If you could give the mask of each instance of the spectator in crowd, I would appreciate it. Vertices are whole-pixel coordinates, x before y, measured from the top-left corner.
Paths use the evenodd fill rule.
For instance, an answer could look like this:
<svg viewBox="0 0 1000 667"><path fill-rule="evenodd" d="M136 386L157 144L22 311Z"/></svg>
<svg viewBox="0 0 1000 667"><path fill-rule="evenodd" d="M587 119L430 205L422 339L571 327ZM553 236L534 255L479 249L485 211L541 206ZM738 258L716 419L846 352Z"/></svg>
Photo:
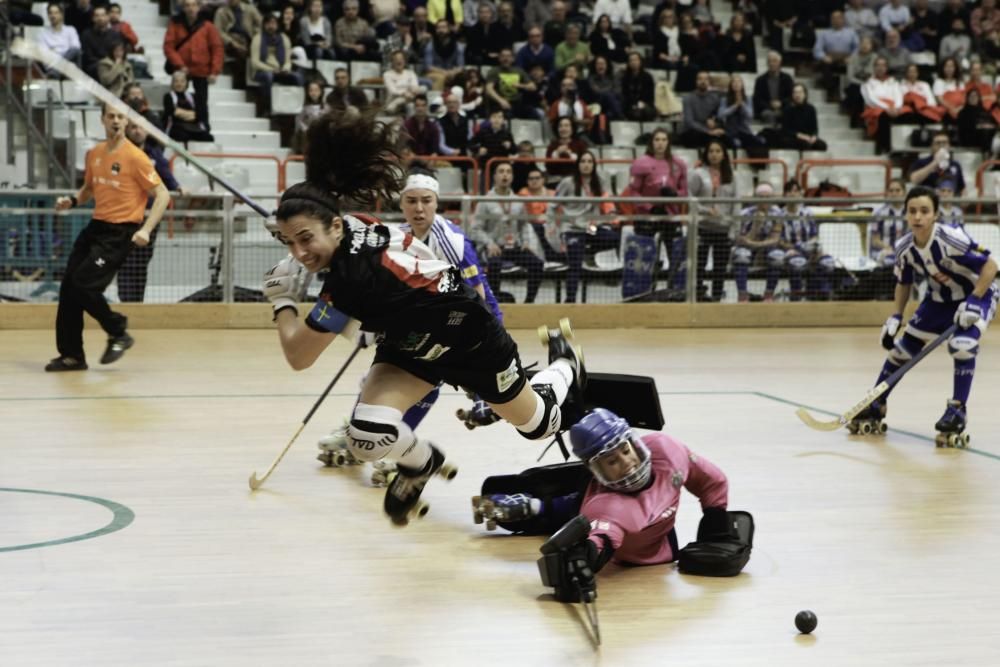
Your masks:
<svg viewBox="0 0 1000 667"><path fill-rule="evenodd" d="M782 57L778 51L770 51L767 56L767 71L756 78L754 87L753 100L754 117L758 120L768 124L776 124L781 117L784 106L789 103L794 82L791 76L781 71Z"/></svg>
<svg viewBox="0 0 1000 667"><path fill-rule="evenodd" d="M464 52L466 47L459 42L453 32L450 24L444 19L440 19L436 22L434 36L432 40L426 47L423 61L425 69L424 75L433 82L432 89L437 90L443 90L449 81L463 71L465 64Z"/></svg>
<svg viewBox="0 0 1000 667"><path fill-rule="evenodd" d="M929 0L914 0L911 9L912 24L910 29L923 40L924 50L937 52L939 43L939 15L929 7Z"/></svg>
<svg viewBox="0 0 1000 667"><path fill-rule="evenodd" d="M717 25L710 8L708 0L694 0L689 12L697 25L714 30Z"/></svg>
<svg viewBox="0 0 1000 667"><path fill-rule="evenodd" d="M359 60L376 61L380 60L378 46L374 31L368 23L359 16L359 5L357 0L343 0L343 16L336 21L335 28L335 50L340 59L347 61Z"/></svg>
<svg viewBox="0 0 1000 667"><path fill-rule="evenodd" d="M524 71L529 72L536 65L540 65L548 76L555 68L555 56L553 48L544 43L542 29L537 25L533 25L528 29L527 38L527 43L518 50L515 60L516 66Z"/></svg>
<svg viewBox="0 0 1000 667"><path fill-rule="evenodd" d="M865 36L860 38L858 50L847 59L847 72L845 82L843 106L853 119L859 117L863 110L865 105L860 89L871 76L874 70L874 64L877 54L874 50L874 43L871 37Z"/></svg>
<svg viewBox="0 0 1000 667"><path fill-rule="evenodd" d="M112 52L114 45L122 42L121 36L110 28L107 10L106 6L97 6L93 12L93 25L82 33L81 38L83 70L96 80L98 71L98 63Z"/></svg>
<svg viewBox="0 0 1000 667"><path fill-rule="evenodd" d="M206 118L199 116L195 97L188 90L188 78L184 70L179 69L172 74L171 88L164 96L163 105L164 129L172 139L186 144L189 141L210 142L214 141Z"/></svg>
<svg viewBox="0 0 1000 667"><path fill-rule="evenodd" d="M881 267L891 268L895 263L894 245L907 231L903 201L906 194L906 189L904 181L898 178L894 178L889 182L885 196L887 201L873 212L872 219L868 226L869 238L869 255Z"/></svg>
<svg viewBox="0 0 1000 667"><path fill-rule="evenodd" d="M903 94L904 103L910 107L913 111L924 119L933 122L940 122L945 114L945 109L938 104L930 85L919 78L919 69L917 65L911 63L907 68L903 79L900 84Z"/></svg>
<svg viewBox="0 0 1000 667"><path fill-rule="evenodd" d="M195 105L198 118L207 125L209 119L208 106L208 84L214 82L222 70L224 51L221 38L214 24L200 16L199 0L182 0L181 12L171 17L164 39L163 51L167 59L167 68L170 73L176 70L183 70L193 87Z"/></svg>
<svg viewBox="0 0 1000 667"><path fill-rule="evenodd" d="M528 199L522 204L528 220L535 230L542 247L545 262L565 262L565 248L558 222L553 214L554 205L541 201L531 201L530 197L550 197L554 195L554 190L547 188L544 173L536 164L530 164L526 173L526 184L517 191L518 196Z"/></svg>
<svg viewBox="0 0 1000 667"><path fill-rule="evenodd" d="M945 6L938 14L938 27L940 35L947 34L951 29L955 18L962 18L963 25L970 26L970 10L967 8L965 0L947 0Z"/></svg>
<svg viewBox="0 0 1000 667"><path fill-rule="evenodd" d="M553 0L551 4L551 18L543 24L543 36L544 42L554 49L565 40L567 24L567 4L562 0ZM557 63L556 67L561 69Z"/></svg>
<svg viewBox="0 0 1000 667"><path fill-rule="evenodd" d="M669 132L663 128L658 128L652 132L644 155L635 160L630 168L628 189L632 196L644 198L663 197L688 197L688 176L686 163L680 158L672 155ZM636 228L639 233L650 235L657 230L661 231L664 245L670 249L673 238L680 234L680 226L672 223L637 221ZM637 215L664 214L676 215L679 211L676 206L665 207L646 203L636 203L634 208Z"/></svg>
<svg viewBox="0 0 1000 667"><path fill-rule="evenodd" d="M323 13L323 0L309 0L308 10L300 19L299 41L304 46L307 56L314 61L322 59L327 60L336 60L336 54L334 48L334 38L333 27L329 19Z"/></svg>
<svg viewBox="0 0 1000 667"><path fill-rule="evenodd" d="M561 84L561 96L550 105L547 116L553 130L555 130L557 122L561 122L563 118L568 118L572 121L574 128L574 135L585 135L590 132L594 119L589 107L580 99L576 80L569 78L564 78Z"/></svg>
<svg viewBox="0 0 1000 667"><path fill-rule="evenodd" d="M488 281L493 293L500 296L501 278L504 261L522 267L528 272L525 303L534 303L540 286L543 269L543 254L538 237L524 212L523 203L518 201L512 190L513 169L509 162L499 162L494 169L493 185L487 195L509 198L509 201L484 202L478 204L468 237L482 248L481 253L487 260Z"/></svg>
<svg viewBox="0 0 1000 667"><path fill-rule="evenodd" d="M478 8L481 3L489 0L463 0L463 21L458 32L464 32L476 24L478 17Z"/></svg>
<svg viewBox="0 0 1000 667"><path fill-rule="evenodd" d="M859 38L868 37L873 38L877 37L879 29L879 22L878 18L872 9L864 5L864 0L848 0L844 13L845 25L853 30L858 34Z"/></svg>
<svg viewBox="0 0 1000 667"><path fill-rule="evenodd" d="M262 30L262 16L254 5L243 0L228 0L215 12L214 23L224 46L225 53L234 60L233 75L234 87L241 89L246 87L246 66L249 54L249 49L252 37Z"/></svg>
<svg viewBox="0 0 1000 667"><path fill-rule="evenodd" d="M780 125L781 138L780 145L791 149L803 151L827 151L827 143L818 137L818 125L816 109L808 100L807 90L803 84L798 83L793 86L791 103L784 108Z"/></svg>
<svg viewBox="0 0 1000 667"><path fill-rule="evenodd" d="M12 25L17 26L23 25L36 27L44 25L44 21L42 17L36 14L32 13L33 0L8 0L6 10L7 17Z"/></svg>
<svg viewBox="0 0 1000 667"><path fill-rule="evenodd" d="M614 203L606 202L562 203L559 207L560 226L566 248L566 261L568 266L565 285L565 303L575 303L586 253L619 247L620 234L614 223L603 218L614 213ZM591 151L585 150L578 156L572 175L563 179L556 188L556 197L588 197L601 198L606 197L611 193L598 174L596 158Z"/></svg>
<svg viewBox="0 0 1000 667"><path fill-rule="evenodd" d="M123 303L134 302L139 303L143 302L148 276L148 266L152 258L158 230L154 229L150 234L149 243L144 246L134 246L126 257L118 273L117 280L117 289L119 301ZM126 129L126 138L145 152L167 190L183 196L187 194L174 177L170 165L159 143L149 139L146 131L137 124L129 123ZM147 210L151 208L155 198L149 196L146 206ZM133 107L137 112L141 109Z"/></svg>
<svg viewBox="0 0 1000 667"><path fill-rule="evenodd" d="M112 3L108 5L108 17L110 29L118 33L124 42L126 49L126 53L143 53L144 49L139 43L139 38L130 24L126 21L122 20L122 8L120 4L116 3Z"/></svg>
<svg viewBox="0 0 1000 667"><path fill-rule="evenodd" d="M492 3L484 2L478 5L477 14L477 21L466 33L466 59L469 64L478 65L493 65L497 64L500 51L505 46L504 42L505 36L496 24L496 8Z"/></svg>
<svg viewBox="0 0 1000 667"><path fill-rule="evenodd" d="M981 151L985 152L989 151L997 128L996 122L993 116L984 109L979 91L974 89L967 93L964 106L958 112L956 123L958 138L958 146L976 148Z"/></svg>
<svg viewBox="0 0 1000 667"><path fill-rule="evenodd" d="M42 30L38 36L38 41L43 45L65 59L80 64L81 52L81 42L76 29L72 26L65 23L62 6L56 2L50 2L47 7L47 12L50 25Z"/></svg>
<svg viewBox="0 0 1000 667"><path fill-rule="evenodd" d="M523 5L523 15L524 19L523 26L530 34L530 29L536 26L540 28L546 24L552 17L552 3L548 0L527 0Z"/></svg>
<svg viewBox="0 0 1000 667"><path fill-rule="evenodd" d="M413 70L406 67L406 55L402 50L397 50L391 55L391 68L383 73L383 79L386 95L385 111L392 113L404 112L407 105L419 94L425 93L426 89L419 83L416 74Z"/></svg>
<svg viewBox="0 0 1000 667"><path fill-rule="evenodd" d="M304 154L306 134L310 125L314 120L325 112L326 106L323 96L323 87L321 81L313 80L307 83L305 87L305 96L302 109L296 117L295 124L295 130L292 140L292 151L297 154Z"/></svg>
<svg viewBox="0 0 1000 667"><path fill-rule="evenodd" d="M135 81L125 85L122 95L123 101L145 117L147 121L157 127L162 128L162 120L156 111L151 110L149 103L141 84Z"/></svg>
<svg viewBox="0 0 1000 667"><path fill-rule="evenodd" d="M959 62L966 61L973 51L972 41L966 30L966 25L961 18L957 17L953 21L948 31L940 41L938 53L939 60L943 60L948 58L952 58Z"/></svg>
<svg viewBox="0 0 1000 667"><path fill-rule="evenodd" d="M630 38L621 28L613 27L610 19L607 14L600 15L590 36L590 51L594 56L602 55L617 63L625 63L627 55L632 46Z"/></svg>
<svg viewBox="0 0 1000 667"><path fill-rule="evenodd" d="M972 10L969 24L972 34L977 40L990 31L994 29L1000 28L1000 9L997 8L996 0L981 0L980 6Z"/></svg>
<svg viewBox="0 0 1000 667"><path fill-rule="evenodd" d="M467 67L464 73L463 79L461 83L462 89L462 110L468 115L473 118L483 117L486 113L486 95L485 84L477 67Z"/></svg>
<svg viewBox="0 0 1000 667"><path fill-rule="evenodd" d="M724 283L732 245L731 239L732 217L736 204L712 202L712 199L737 197L728 149L720 138L711 138L701 152L700 161L690 173L689 194L699 200L698 252L696 267L699 281L707 279L711 280L711 301L721 301L724 296ZM674 243L676 264L681 265L684 260L684 239L678 239L679 245ZM713 259L713 271L711 276L705 274L710 252ZM685 278L682 272L675 275L675 285L684 285ZM705 290L700 287L697 291L699 300L704 299Z"/></svg>
<svg viewBox="0 0 1000 667"><path fill-rule="evenodd" d="M784 31L792 31L799 21L799 2L795 0L771 0L764 5L764 16L768 29L768 45L770 49L782 54L784 50Z"/></svg>
<svg viewBox="0 0 1000 667"><path fill-rule="evenodd" d="M528 172L533 168L537 168L537 164L535 161L535 152L534 145L529 141L525 140L517 143L516 150L516 159L512 161L513 174L512 189L517 192L526 186Z"/></svg>
<svg viewBox="0 0 1000 667"><path fill-rule="evenodd" d="M883 48L878 52L880 57L886 58L888 70L890 75L896 78L902 77L905 72L906 67L912 62L912 54L901 43L900 33L895 30L891 30L885 34L885 40Z"/></svg>
<svg viewBox="0 0 1000 667"><path fill-rule="evenodd" d="M623 113L621 107L621 100L618 90L618 84L614 77L613 70L609 61L606 57L598 55L594 58L589 69L589 74L586 80L586 86L595 102L599 104L603 113L611 120L619 120L623 118Z"/></svg>
<svg viewBox="0 0 1000 667"><path fill-rule="evenodd" d="M846 73L846 67L848 59L859 47L859 38L857 32L852 28L846 26L843 11L837 10L830 15L830 29L818 35L813 50L813 56L819 64L822 74L823 85L826 90L833 91L838 88L835 77L841 73Z"/></svg>
<svg viewBox="0 0 1000 667"><path fill-rule="evenodd" d="M680 44L680 32L677 22L676 14L673 9L667 9L660 13L658 29L653 30L651 38L652 46L652 60L650 67L657 69L677 70L680 66L683 55Z"/></svg>
<svg viewBox="0 0 1000 667"><path fill-rule="evenodd" d="M135 80L132 66L126 57L125 41L119 40L114 45L110 53L104 58L100 60L97 67L98 75L98 81L110 92L117 97L121 96L125 86Z"/></svg>
<svg viewBox="0 0 1000 667"><path fill-rule="evenodd" d="M523 92L528 91L535 91L536 85L525 72L514 65L514 56L511 48L505 47L500 50L498 66L492 71L487 80L486 87L486 95L492 106L497 106L504 111L517 118L539 119L544 116L540 110L531 106L525 102Z"/></svg>
<svg viewBox="0 0 1000 667"><path fill-rule="evenodd" d="M385 39L395 32L395 21L398 16L402 15L401 6L397 0L371 0L371 13L372 23L377 39ZM441 0L431 0L428 7L433 4L436 8L439 4L442 8L445 3ZM447 0L452 4L457 5L461 13L461 5L460 0ZM454 24L454 20L449 23Z"/></svg>
<svg viewBox="0 0 1000 667"><path fill-rule="evenodd" d="M895 30L901 32L908 30L911 23L911 18L908 5L903 4L902 0L889 0L889 2L881 6L878 13L880 27L883 33L887 35L890 31Z"/></svg>
<svg viewBox="0 0 1000 667"><path fill-rule="evenodd" d="M741 213L742 219L735 241L732 255L733 271L738 293L738 302L743 303L750 301L747 287L749 268L756 262L765 262L767 267L765 289L763 302L773 302L775 289L785 253L779 247L783 229L781 219L783 212L780 207L768 201L774 194L774 188L768 183L760 183L756 188L754 194L760 200L757 204L744 208Z"/></svg>
<svg viewBox="0 0 1000 667"><path fill-rule="evenodd" d="M819 241L818 226L811 208L799 202L788 201L783 208L785 218L782 223L782 234L778 247L783 253L782 262L789 272L790 302L802 301L805 297L803 278L807 279L806 286L811 294L816 294L823 300L830 300L832 296L832 277L835 266L834 258L824 253ZM789 199L803 199L802 187L794 177L784 184L784 195Z"/></svg>
<svg viewBox="0 0 1000 667"><path fill-rule="evenodd" d="M740 13L736 13L731 17L729 29L719 41L719 45L723 70L730 72L757 72L756 52L752 33L747 28L744 16Z"/></svg>
<svg viewBox="0 0 1000 667"><path fill-rule="evenodd" d="M681 60L674 86L678 93L692 91L695 87L695 79L698 71L709 71L720 68L718 55L715 51L714 37L710 31L702 33L694 23L692 16L689 12L685 12L679 17L678 37L681 54Z"/></svg>
<svg viewBox="0 0 1000 667"><path fill-rule="evenodd" d="M450 29L454 32L458 32L463 23L464 17L464 10L462 0L428 0L426 7L428 15L428 21L432 24L436 26L439 21L444 20L448 23Z"/></svg>
<svg viewBox="0 0 1000 667"><path fill-rule="evenodd" d="M418 5L412 10L412 20L409 27L413 40L412 50L418 57L424 53L426 46L433 38L433 25L428 19L428 12L426 6Z"/></svg>
<svg viewBox="0 0 1000 667"><path fill-rule="evenodd" d="M958 112L964 104L965 92L965 83L961 75L961 71L955 58L945 58L939 65L938 73L933 82L932 92L939 103L944 108L951 119L957 119Z"/></svg>
<svg viewBox="0 0 1000 667"><path fill-rule="evenodd" d="M751 127L752 115L752 108L751 103L746 94L745 85L741 76L734 74L730 79L726 95L720 97L719 106L715 115L725 131L724 136L734 148L742 148L748 151L752 157L766 157L765 141L754 133Z"/></svg>
<svg viewBox="0 0 1000 667"><path fill-rule="evenodd" d="M592 15L597 17L608 16L611 24L614 28L626 31L631 31L633 22L632 9L629 0L596 0L593 7Z"/></svg>
<svg viewBox="0 0 1000 667"><path fill-rule="evenodd" d="M92 27L94 6L91 0L68 0L65 4L66 8L65 15L65 23L75 29L80 36Z"/></svg>
<svg viewBox="0 0 1000 667"><path fill-rule="evenodd" d="M912 166L909 176L909 182L914 185L920 185L932 188L936 188L939 182L947 179L955 183L954 191L961 197L966 187L962 166L953 159L949 134L946 130L938 130L933 136L929 155L918 159Z"/></svg>
<svg viewBox="0 0 1000 667"><path fill-rule="evenodd" d="M581 153L587 149L587 144L577 136L576 129L572 118L565 116L558 118L554 124L555 135L548 145L545 158L566 160L570 160L574 162L558 163L548 163L547 168L550 180L557 181L573 173L574 164Z"/></svg>
<svg viewBox="0 0 1000 667"><path fill-rule="evenodd" d="M946 178L940 181L935 189L940 201L938 213L938 221L944 225L964 229L964 213L961 206L954 203L955 189L956 185L954 181Z"/></svg>
<svg viewBox="0 0 1000 667"><path fill-rule="evenodd" d="M358 110L362 110L368 107L369 102L367 96L361 88L350 85L349 74L347 68L339 67L334 71L334 84L325 101L328 107L342 111L351 108Z"/></svg>
<svg viewBox="0 0 1000 667"><path fill-rule="evenodd" d="M899 81L889 73L886 58L880 55L875 60L873 74L860 89L866 106L862 116L866 124L868 136L875 138L877 152L887 152L890 147L890 125L894 123L915 122L917 118L910 107L904 105L902 88Z"/></svg>
<svg viewBox="0 0 1000 667"><path fill-rule="evenodd" d="M300 40L300 26L299 22L300 16L294 5L290 4L284 6L281 10L279 16L279 32L287 37L294 48L297 47L304 49L304 45ZM259 32L259 29L251 34L251 38ZM262 4L261 9L266 8Z"/></svg>
<svg viewBox="0 0 1000 667"><path fill-rule="evenodd" d="M271 88L274 83L299 86L303 84L302 75L292 69L291 44L286 35L279 32L277 15L269 14L263 18L263 27L261 32L254 36L250 48L251 70L253 78L259 83L261 104L265 115L269 115L271 110Z"/></svg>
<svg viewBox="0 0 1000 667"><path fill-rule="evenodd" d="M411 29L412 25L411 18L405 14L399 13L394 20L394 31L384 39L381 50L383 69L391 69L391 56L395 51L400 50L404 52L408 64L415 64L417 60L417 42ZM420 51L421 62L425 51Z"/></svg>
<svg viewBox="0 0 1000 667"><path fill-rule="evenodd" d="M651 121L657 116L655 105L655 83L651 75L645 70L642 57L638 52L631 52L628 57L626 68L621 75L619 88L621 93L623 112L626 118L633 121Z"/></svg>
<svg viewBox="0 0 1000 667"><path fill-rule="evenodd" d="M424 94L417 94L413 100L413 113L404 123L403 127L410 139L411 145L416 154L422 156L436 155L440 152L441 140L441 131L435 120L428 115L428 97Z"/></svg>
<svg viewBox="0 0 1000 667"><path fill-rule="evenodd" d="M473 125L468 115L461 109L462 101L461 88L455 87L445 99L446 112L439 120L442 136L442 144L453 152L442 151L443 153L455 155L467 155L469 143L472 137Z"/></svg>
<svg viewBox="0 0 1000 667"><path fill-rule="evenodd" d="M571 23L566 26L565 39L555 49L555 65L557 70L561 70L571 63L584 68L591 58L590 46L581 40L581 31L579 25Z"/></svg>
<svg viewBox="0 0 1000 667"><path fill-rule="evenodd" d="M498 40L501 46L508 46L513 49L515 42L523 42L526 38L526 33L521 25L516 19L514 6L509 0L505 0L499 3L495 27L499 35Z"/></svg>
<svg viewBox="0 0 1000 667"><path fill-rule="evenodd" d="M488 123L483 123L473 137L469 145L470 154L475 155L482 169L490 159L498 157L507 157L515 153L515 142L506 124L503 109L497 108L490 112Z"/></svg>
<svg viewBox="0 0 1000 667"><path fill-rule="evenodd" d="M709 72L702 71L697 74L695 90L684 97L683 102L683 114L681 135L677 139L678 144L690 147L702 147L712 137L724 138L725 130L716 122L716 115L719 105L719 97L714 91L710 90Z"/></svg>

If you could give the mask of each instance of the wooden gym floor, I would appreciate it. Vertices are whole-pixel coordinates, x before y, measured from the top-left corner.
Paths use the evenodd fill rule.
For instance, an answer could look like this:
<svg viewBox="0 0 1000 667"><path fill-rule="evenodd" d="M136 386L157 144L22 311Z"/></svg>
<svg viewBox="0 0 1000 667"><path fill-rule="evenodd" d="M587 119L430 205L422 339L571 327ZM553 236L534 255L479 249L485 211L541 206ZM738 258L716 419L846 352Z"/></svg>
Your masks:
<svg viewBox="0 0 1000 667"><path fill-rule="evenodd" d="M792 413L798 403L831 413L848 409L868 389L883 359L876 329L587 330L580 333L591 370L654 375L670 432L722 467L731 480L730 507L752 511L757 521L756 549L745 572L732 580L681 576L672 565L625 569L611 566L599 575L599 610L604 646L593 650L577 609L546 597L534 564L541 539L509 537L472 524L469 501L486 475L516 472L533 464L542 447L523 440L504 423L469 433L452 415L468 401L449 388L420 431L441 444L461 469L453 483L433 480L426 490L431 514L406 529L394 529L381 513L383 490L371 488L362 469L326 470L315 460L316 440L346 415L371 353L360 355L263 489L251 495L246 478L264 469L284 446L350 349L338 340L314 369L298 374L286 369L273 331L136 331L137 345L116 366L98 367L103 337L89 328L86 346L95 366L85 373L53 375L41 371L54 352L52 331L0 331L0 662L4 665L357 665L395 667L447 665L994 665L1000 652L1000 568L1000 410L1000 335L986 336L970 405L971 451L936 450L932 431L951 389L951 360L942 349L916 368L890 401L888 436L865 439L808 430ZM679 509L678 535L682 545L692 539L701 511L688 495ZM812 636L797 636L792 619L801 608L816 611L820 625ZM525 362L543 357L533 331L516 331Z"/></svg>

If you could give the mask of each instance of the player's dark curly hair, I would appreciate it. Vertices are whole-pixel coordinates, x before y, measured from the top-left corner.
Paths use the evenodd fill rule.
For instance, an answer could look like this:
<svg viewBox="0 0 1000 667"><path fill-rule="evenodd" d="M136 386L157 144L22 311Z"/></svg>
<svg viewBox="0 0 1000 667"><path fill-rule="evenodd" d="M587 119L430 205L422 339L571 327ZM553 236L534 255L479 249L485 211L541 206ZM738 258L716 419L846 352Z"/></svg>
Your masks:
<svg viewBox="0 0 1000 667"><path fill-rule="evenodd" d="M372 207L379 199L390 201L405 185L405 175L401 164L394 127L376 119L376 108L361 112L331 110L312 122L307 132L306 173L307 181L324 189L336 199L349 199L357 206Z"/></svg>
<svg viewBox="0 0 1000 667"><path fill-rule="evenodd" d="M932 188L924 186L915 186L907 192L904 202L904 210L906 210L910 201L915 198L920 197L928 197L932 203L932 208L935 213L939 210L940 202L937 192Z"/></svg>
<svg viewBox="0 0 1000 667"><path fill-rule="evenodd" d="M275 215L278 221L283 221L298 215L305 215L320 219L324 226L329 228L335 215L339 213L339 202L322 188L308 181L304 181L289 188L283 193L280 203Z"/></svg>

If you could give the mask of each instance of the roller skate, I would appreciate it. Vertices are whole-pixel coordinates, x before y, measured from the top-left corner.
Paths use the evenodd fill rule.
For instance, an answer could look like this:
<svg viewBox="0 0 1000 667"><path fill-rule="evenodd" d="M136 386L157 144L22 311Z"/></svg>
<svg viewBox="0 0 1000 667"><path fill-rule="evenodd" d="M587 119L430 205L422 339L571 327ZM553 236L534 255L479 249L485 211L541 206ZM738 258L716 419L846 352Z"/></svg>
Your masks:
<svg viewBox="0 0 1000 667"><path fill-rule="evenodd" d="M574 345L575 336L568 318L561 318L559 322L559 329L549 329L545 325L538 327L538 334L542 343L548 347L550 364L561 358L567 359L573 367L574 375L574 392L579 405L583 405L583 394L586 384L586 373L582 348L578 345Z"/></svg>
<svg viewBox="0 0 1000 667"><path fill-rule="evenodd" d="M475 396L472 407L468 410L459 408L456 412L456 416L463 422L467 429L472 430L478 427L489 425L501 420L501 419L486 402Z"/></svg>
<svg viewBox="0 0 1000 667"><path fill-rule="evenodd" d="M377 487L386 487L391 481L398 471L396 462L380 460L374 462L371 477L371 483Z"/></svg>
<svg viewBox="0 0 1000 667"><path fill-rule="evenodd" d="M969 434L964 433L966 425L966 406L961 402L949 400L944 414L935 425L936 434L935 441L937 447L966 448L971 439Z"/></svg>
<svg viewBox="0 0 1000 667"><path fill-rule="evenodd" d="M423 489L430 478L436 474L450 481L457 473L457 468L446 462L444 453L431 444L431 458L422 471L398 464L395 475L388 484L384 502L384 510L396 526L406 526L410 520L423 517L429 509L429 504L420 498Z"/></svg>
<svg viewBox="0 0 1000 667"><path fill-rule="evenodd" d="M323 462L325 466L338 468L355 465L360 465L364 462L357 459L349 449L347 445L347 432L348 424L346 420L343 425L317 441L320 452L317 456L317 460Z"/></svg>
<svg viewBox="0 0 1000 667"><path fill-rule="evenodd" d="M887 407L884 402L876 400L870 404L847 424L848 431L854 435L880 435L886 433L888 429L887 424L883 421L887 413Z"/></svg>
<svg viewBox="0 0 1000 667"><path fill-rule="evenodd" d="M473 519L476 524L482 524L485 520L487 531L495 530L498 522L514 522L526 520L538 514L540 510L540 501L525 494L492 494L486 497L478 496L472 496Z"/></svg>

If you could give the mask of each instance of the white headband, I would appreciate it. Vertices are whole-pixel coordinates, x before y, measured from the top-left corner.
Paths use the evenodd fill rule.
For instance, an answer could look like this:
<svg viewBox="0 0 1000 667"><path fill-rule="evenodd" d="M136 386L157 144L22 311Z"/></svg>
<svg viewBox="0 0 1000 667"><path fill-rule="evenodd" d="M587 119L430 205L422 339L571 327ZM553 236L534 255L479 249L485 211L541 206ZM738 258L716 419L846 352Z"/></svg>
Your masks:
<svg viewBox="0 0 1000 667"><path fill-rule="evenodd" d="M408 176L405 186L402 191L404 193L411 190L418 189L424 189L432 191L435 195L439 195L439 185L437 180L432 176L421 174L412 174Z"/></svg>

